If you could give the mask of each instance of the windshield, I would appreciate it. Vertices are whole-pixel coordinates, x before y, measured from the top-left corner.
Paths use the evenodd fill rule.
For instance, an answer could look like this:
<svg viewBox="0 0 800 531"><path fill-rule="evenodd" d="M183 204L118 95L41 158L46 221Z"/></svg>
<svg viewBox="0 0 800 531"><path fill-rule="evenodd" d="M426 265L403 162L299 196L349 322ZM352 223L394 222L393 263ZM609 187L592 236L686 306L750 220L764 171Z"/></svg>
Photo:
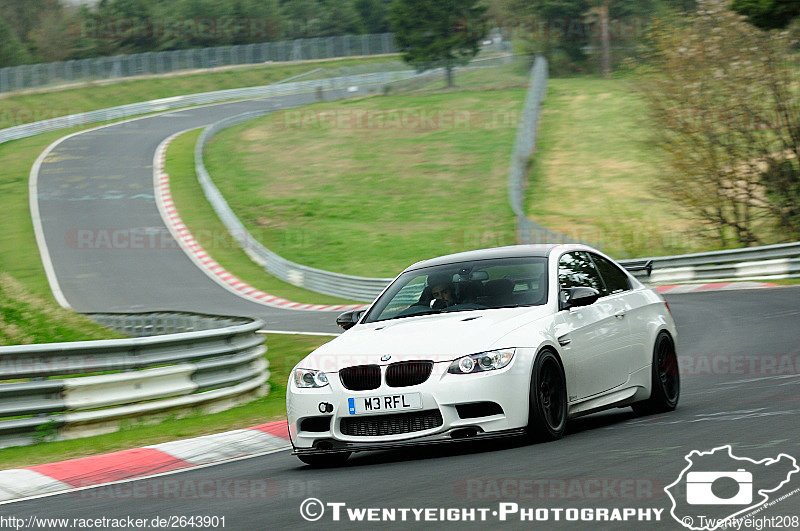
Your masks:
<svg viewBox="0 0 800 531"><path fill-rule="evenodd" d="M509 258L453 263L407 271L395 280L374 304L363 322L373 322L434 313L541 305L547 303L546 258L540 257Z"/></svg>

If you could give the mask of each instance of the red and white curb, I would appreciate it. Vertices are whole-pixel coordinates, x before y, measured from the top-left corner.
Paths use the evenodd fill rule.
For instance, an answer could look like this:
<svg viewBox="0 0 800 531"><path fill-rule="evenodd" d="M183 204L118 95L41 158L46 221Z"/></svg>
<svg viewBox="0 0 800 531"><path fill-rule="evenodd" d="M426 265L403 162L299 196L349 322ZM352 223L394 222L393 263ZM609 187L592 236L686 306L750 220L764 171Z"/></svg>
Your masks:
<svg viewBox="0 0 800 531"><path fill-rule="evenodd" d="M112 483L162 475L174 472L257 455L290 449L287 421L283 420L244 429L100 455L23 468L0 471L0 504L12 502L16 500Z"/></svg>
<svg viewBox="0 0 800 531"><path fill-rule="evenodd" d="M213 280L229 291L249 300L263 305L285 309L309 311L342 311L366 308L368 305L320 305L301 303L288 300L264 292L247 284L225 269L211 257L209 253L198 243L180 217L171 195L168 175L165 171L166 153L169 144L178 136L187 131L182 131L167 138L157 148L153 165L155 194L159 211L169 231L191 260Z"/></svg>
<svg viewBox="0 0 800 531"><path fill-rule="evenodd" d="M715 282L717 283L693 284L654 286L655 290L662 294L677 294L684 293L703 292L721 290L756 289L769 288L778 286L777 284L769 283L747 282Z"/></svg>

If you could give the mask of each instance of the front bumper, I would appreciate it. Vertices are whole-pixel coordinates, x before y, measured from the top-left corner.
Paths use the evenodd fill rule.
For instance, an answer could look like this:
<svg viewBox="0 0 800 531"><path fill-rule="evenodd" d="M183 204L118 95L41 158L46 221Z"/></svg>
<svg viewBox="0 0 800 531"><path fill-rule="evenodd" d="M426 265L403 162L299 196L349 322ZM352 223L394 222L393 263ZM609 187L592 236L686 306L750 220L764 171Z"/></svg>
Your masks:
<svg viewBox="0 0 800 531"><path fill-rule="evenodd" d="M322 388L297 388L291 378L287 392L287 409L290 437L296 454L375 450L456 441L466 438L487 438L519 434L528 422L528 399L530 380L530 370L523 361L525 354L518 349L512 362L503 369L464 375L447 373L450 362L435 363L430 377L421 384L404 387L388 387L385 381L385 365L381 371L381 385L376 389L365 391L352 391L344 387L337 373L328 373L329 385ZM359 422L378 421L377 417L389 417L394 413L352 415L349 411L348 399L404 394L420 393L422 409L413 410L421 414L439 412L442 423L434 427L385 435L351 435L343 432L342 419L355 419ZM459 414L457 406L489 402L499 405L501 410L489 415L466 418ZM314 424L313 432L301 427ZM328 403L333 411L322 413ZM315 423L303 423L308 419L316 419Z"/></svg>
<svg viewBox="0 0 800 531"><path fill-rule="evenodd" d="M492 432L484 432L462 437L453 437L448 434L441 434L434 437L423 437L406 441L363 444L338 442L338 445L330 449L306 448L295 447L291 455L310 455L335 454L344 451L353 452L389 450L431 445L488 440L526 435L525 427L514 429ZM457 430L449 430L452 432Z"/></svg>

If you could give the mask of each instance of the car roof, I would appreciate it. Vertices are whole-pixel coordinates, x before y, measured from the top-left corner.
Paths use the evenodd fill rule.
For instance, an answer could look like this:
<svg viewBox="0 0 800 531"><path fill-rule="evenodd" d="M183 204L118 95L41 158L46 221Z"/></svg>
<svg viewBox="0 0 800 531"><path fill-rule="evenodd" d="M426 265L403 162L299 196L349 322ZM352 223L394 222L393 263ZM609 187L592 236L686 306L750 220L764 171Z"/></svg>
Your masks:
<svg viewBox="0 0 800 531"><path fill-rule="evenodd" d="M407 268L406 271L418 269L432 266L443 265L460 262L492 259L499 258L528 257L545 257L549 256L550 252L557 248L568 248L572 250L594 250L589 247L583 245L571 244L567 245L561 244L537 244L535 245L518 245L484 249L461 252L430 259L418 262Z"/></svg>

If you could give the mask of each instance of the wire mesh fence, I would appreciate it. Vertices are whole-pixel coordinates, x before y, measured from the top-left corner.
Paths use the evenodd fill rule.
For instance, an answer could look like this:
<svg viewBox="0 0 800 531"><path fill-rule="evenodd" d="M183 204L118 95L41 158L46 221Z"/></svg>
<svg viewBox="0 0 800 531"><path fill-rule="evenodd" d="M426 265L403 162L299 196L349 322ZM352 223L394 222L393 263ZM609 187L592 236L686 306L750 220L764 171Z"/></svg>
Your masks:
<svg viewBox="0 0 800 531"><path fill-rule="evenodd" d="M166 74L180 71L203 70L230 66L376 55L389 54L398 52L393 33L353 35L207 48L154 52L10 67L0 69L0 93L63 85L82 82Z"/></svg>

